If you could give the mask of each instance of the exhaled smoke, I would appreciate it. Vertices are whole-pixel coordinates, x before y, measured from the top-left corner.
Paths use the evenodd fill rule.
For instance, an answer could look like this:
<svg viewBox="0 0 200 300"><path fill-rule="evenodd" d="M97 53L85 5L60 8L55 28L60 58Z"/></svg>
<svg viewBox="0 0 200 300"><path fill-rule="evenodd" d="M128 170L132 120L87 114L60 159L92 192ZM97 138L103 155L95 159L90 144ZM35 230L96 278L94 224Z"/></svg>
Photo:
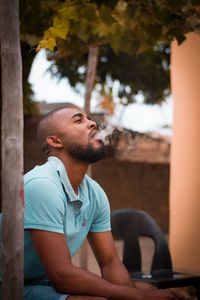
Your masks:
<svg viewBox="0 0 200 300"><path fill-rule="evenodd" d="M106 146L110 146L115 148L117 146L118 150L123 151L133 151L133 149L137 147L147 136L146 134L126 129L112 123L112 121L108 118L107 118L104 123L99 126L99 130L95 137L96 138L102 141Z"/></svg>
<svg viewBox="0 0 200 300"><path fill-rule="evenodd" d="M101 125L98 132L95 137L96 138L100 140L102 140L105 145L112 144L113 144L122 132L124 132L124 131L121 127L111 124L112 123L108 123L105 125Z"/></svg>
<svg viewBox="0 0 200 300"><path fill-rule="evenodd" d="M128 130L116 125L112 124L107 121L105 124L101 125L100 126L99 130L95 137L96 138L100 140L102 140L105 145L115 146L117 142L118 142L120 137L124 139L126 142L122 144L127 148L125 149L120 149L123 150L127 150L134 149L132 148L146 137L146 135L135 132ZM121 145L120 148L122 147L123 148Z"/></svg>

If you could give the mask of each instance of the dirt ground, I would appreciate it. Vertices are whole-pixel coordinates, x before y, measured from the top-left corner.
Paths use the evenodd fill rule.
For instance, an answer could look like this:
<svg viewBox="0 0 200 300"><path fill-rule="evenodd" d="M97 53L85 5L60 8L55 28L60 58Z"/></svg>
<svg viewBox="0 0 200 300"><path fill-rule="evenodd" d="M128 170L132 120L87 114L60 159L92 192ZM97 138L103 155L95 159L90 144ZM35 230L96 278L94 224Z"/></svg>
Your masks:
<svg viewBox="0 0 200 300"><path fill-rule="evenodd" d="M143 272L147 274L150 270L151 263L152 257L154 250L154 246L152 241L148 238L140 238L140 243L142 251L142 258ZM87 269L92 272L98 275L100 275L100 271L94 256L88 244L88 243L83 246L87 249ZM174 289L184 295L186 300L197 300L197 298L195 294L195 291L193 287L188 287L184 288L180 288ZM80 259L84 257L84 252L83 248L73 257L73 261L76 266L82 266L83 268L83 260ZM117 251L120 258L122 259L122 254L123 242L121 241L115 241Z"/></svg>

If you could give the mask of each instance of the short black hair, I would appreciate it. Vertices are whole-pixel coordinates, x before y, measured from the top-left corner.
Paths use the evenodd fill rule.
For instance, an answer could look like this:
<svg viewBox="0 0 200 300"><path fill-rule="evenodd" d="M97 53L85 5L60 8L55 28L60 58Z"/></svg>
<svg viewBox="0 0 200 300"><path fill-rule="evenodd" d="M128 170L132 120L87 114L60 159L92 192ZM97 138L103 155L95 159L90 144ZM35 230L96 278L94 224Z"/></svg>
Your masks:
<svg viewBox="0 0 200 300"><path fill-rule="evenodd" d="M67 108L70 108L81 109L80 107L72 103L67 103L62 107L61 107L56 108L53 110L49 112L44 116L43 117L40 122L41 122L46 119L47 119L52 116L57 112Z"/></svg>

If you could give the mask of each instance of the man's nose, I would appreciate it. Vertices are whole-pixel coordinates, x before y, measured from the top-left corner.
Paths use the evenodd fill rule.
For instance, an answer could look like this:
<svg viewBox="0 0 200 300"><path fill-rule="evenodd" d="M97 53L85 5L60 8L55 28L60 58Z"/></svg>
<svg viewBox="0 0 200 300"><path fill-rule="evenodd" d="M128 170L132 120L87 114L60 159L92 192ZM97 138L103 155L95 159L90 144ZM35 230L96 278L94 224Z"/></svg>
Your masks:
<svg viewBox="0 0 200 300"><path fill-rule="evenodd" d="M92 120L88 120L88 126L91 130L91 128L97 129L97 123L96 122Z"/></svg>

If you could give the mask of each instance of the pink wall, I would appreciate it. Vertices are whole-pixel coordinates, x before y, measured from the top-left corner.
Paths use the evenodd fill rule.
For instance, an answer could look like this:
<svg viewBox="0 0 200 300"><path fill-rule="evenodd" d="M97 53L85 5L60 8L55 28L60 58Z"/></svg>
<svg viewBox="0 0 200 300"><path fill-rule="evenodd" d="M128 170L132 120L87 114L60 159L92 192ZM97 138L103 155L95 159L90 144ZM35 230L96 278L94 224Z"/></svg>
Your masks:
<svg viewBox="0 0 200 300"><path fill-rule="evenodd" d="M173 257L174 266L179 269L197 273L200 274L200 35L189 33L184 43L179 46L175 41L172 44L172 59L171 63L172 67L171 73L172 91L174 102L174 122L171 155L170 201L170 245Z"/></svg>

